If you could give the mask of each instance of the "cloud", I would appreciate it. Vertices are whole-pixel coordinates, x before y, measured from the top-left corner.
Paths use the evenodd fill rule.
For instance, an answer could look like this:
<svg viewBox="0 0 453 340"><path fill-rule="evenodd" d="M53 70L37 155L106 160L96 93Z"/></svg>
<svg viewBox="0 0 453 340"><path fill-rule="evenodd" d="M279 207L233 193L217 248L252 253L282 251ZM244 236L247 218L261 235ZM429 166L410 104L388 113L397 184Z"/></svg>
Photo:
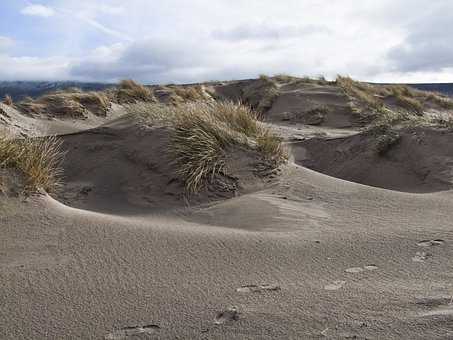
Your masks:
<svg viewBox="0 0 453 340"><path fill-rule="evenodd" d="M212 33L201 38L195 37L151 38L139 40L131 43L117 44L111 48L105 46L90 56L72 64L69 72L71 76L80 79L115 81L122 78L133 78L140 81L153 83L182 82L194 82L217 79L233 79L254 77L262 73L270 74L287 73L298 75L315 75L324 74L333 77L338 73L349 71L353 69L363 74L373 72L380 66L377 60L370 69L369 64L357 62L353 64L349 62L348 54L343 58L339 58L335 53L337 46L331 44L329 36L320 37L315 36L301 40L293 41L291 37L283 37L277 40L259 39L246 40L238 39L233 40L229 39L212 40ZM322 52L311 47L314 42L325 47ZM360 50L352 52L364 55Z"/></svg>
<svg viewBox="0 0 453 340"><path fill-rule="evenodd" d="M50 7L38 4L31 4L24 7L20 12L24 15L31 16L46 17L50 17L54 15L55 11Z"/></svg>
<svg viewBox="0 0 453 340"><path fill-rule="evenodd" d="M448 68L453 68L453 38L451 30L447 29L453 21L453 5L447 3L442 6L429 11L406 27L406 37L402 42L389 50L387 55L394 70L398 72L440 72Z"/></svg>
<svg viewBox="0 0 453 340"><path fill-rule="evenodd" d="M69 61L64 58L55 57L45 58L21 57L12 57L5 55L0 55L0 63L2 66L0 69L0 79L5 80L62 80L69 79L68 71Z"/></svg>
<svg viewBox="0 0 453 340"><path fill-rule="evenodd" d="M331 31L326 26L318 25L307 25L303 26L289 25L271 25L268 23L260 23L255 25L249 24L240 25L226 30L215 30L212 35L215 39L235 41L248 40L274 40L294 38L302 38L307 35L314 34L329 34Z"/></svg>
<svg viewBox="0 0 453 340"><path fill-rule="evenodd" d="M386 81L410 79L453 79L453 42L448 29L453 18L453 3L449 0L437 0L427 7L425 0L361 0L330 0L328 6L317 0L286 0L284 5L272 0L219 0L214 2L207 0L169 0L162 2L143 0L129 0L126 6L123 0L51 0L27 6L21 11L27 15L53 16L52 20L43 21L40 26L40 42L35 37L26 39L34 21L24 20L29 26L14 34L17 43L13 50L5 41L0 41L0 55L9 54L7 65L24 69L17 70L17 77L28 78L60 75L66 79L106 81L130 78L149 83L168 82L187 82L220 79L248 78L261 74L288 73L301 76L323 74L331 78L338 74L347 74L361 80ZM27 76L22 70L29 70L31 76ZM39 51L40 58L30 51ZM50 72L53 63L56 72ZM13 71L7 76L15 77Z"/></svg>

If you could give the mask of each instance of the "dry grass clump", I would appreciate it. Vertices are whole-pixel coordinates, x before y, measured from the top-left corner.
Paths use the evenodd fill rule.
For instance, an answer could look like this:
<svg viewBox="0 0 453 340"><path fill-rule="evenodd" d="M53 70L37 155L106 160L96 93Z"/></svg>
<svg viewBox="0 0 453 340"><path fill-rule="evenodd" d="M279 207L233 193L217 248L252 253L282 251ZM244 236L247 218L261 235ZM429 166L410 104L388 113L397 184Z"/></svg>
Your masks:
<svg viewBox="0 0 453 340"><path fill-rule="evenodd" d="M106 116L110 108L111 104L107 95L103 92L68 92L67 90L44 95L36 99L28 98L19 103L19 107L26 113L40 115L46 115L56 117L64 117L81 118L85 117L88 111L99 116Z"/></svg>
<svg viewBox="0 0 453 340"><path fill-rule="evenodd" d="M392 96L396 99L396 104L401 107L417 114L423 114L423 105L421 101L417 98L417 94L415 90L411 89L405 85L390 85L383 88L388 92L387 96Z"/></svg>
<svg viewBox="0 0 453 340"><path fill-rule="evenodd" d="M147 122L163 122L173 128L170 140L169 152L175 164L176 172L184 181L188 192L193 193L198 191L206 184L213 181L219 175L227 175L225 166L228 152L234 147L256 152L270 168L275 168L287 159L286 151L282 147L281 139L272 134L257 118L257 114L247 106L230 102L193 102L175 106L166 106L159 104L143 104L129 107L129 113L138 115Z"/></svg>
<svg viewBox="0 0 453 340"><path fill-rule="evenodd" d="M299 79L299 78L290 75L284 74L278 74L273 77L277 82L284 83L289 83ZM260 77L261 79L261 76Z"/></svg>
<svg viewBox="0 0 453 340"><path fill-rule="evenodd" d="M336 83L348 96L354 99L358 100L363 103L367 106L375 110L379 110L384 107L384 103L378 95L374 89L372 85L367 84L359 82L354 80L349 77L337 76Z"/></svg>
<svg viewBox="0 0 453 340"><path fill-rule="evenodd" d="M383 86L382 89L386 92L387 96L392 95L396 97L398 96L402 96L412 98L416 97L417 93L417 91L413 89L406 85L399 84L397 85L391 85Z"/></svg>
<svg viewBox="0 0 453 340"><path fill-rule="evenodd" d="M168 85L166 86L160 86L155 89L155 95L159 100L161 102L171 105L180 105L188 102L205 101L212 101L212 96L205 90L204 86L196 85L185 86L183 85Z"/></svg>
<svg viewBox="0 0 453 340"><path fill-rule="evenodd" d="M450 110L453 109L453 100L450 98L441 94L437 93L430 93L426 95L426 100L434 103L441 107L441 108Z"/></svg>
<svg viewBox="0 0 453 340"><path fill-rule="evenodd" d="M420 101L415 98L410 97L399 94L395 94L394 96L396 100L397 105L408 110L416 113L417 114L423 114L423 105Z"/></svg>
<svg viewBox="0 0 453 340"><path fill-rule="evenodd" d="M6 94L3 100L3 104L10 106L14 105L13 104L13 100L11 96L7 94L7 96Z"/></svg>
<svg viewBox="0 0 453 340"><path fill-rule="evenodd" d="M304 84L310 84L327 85L331 83L329 81L325 79L325 77L321 75L315 78L307 77L309 76L298 77L292 76L285 74L278 74L274 76L273 75L272 79L280 83L284 83L286 84L290 83L295 84L299 83Z"/></svg>
<svg viewBox="0 0 453 340"><path fill-rule="evenodd" d="M171 144L171 151L177 165L177 173L185 179L186 187L189 192L197 192L205 181L225 172L225 162L226 152L233 146L240 146L260 152L261 156L275 167L282 163L286 158L280 139L275 136L258 121L255 112L245 106L229 102L211 103L198 103L182 107L180 113L176 115L175 130Z"/></svg>
<svg viewBox="0 0 453 340"><path fill-rule="evenodd" d="M4 137L0 137L0 168L7 169L12 168L20 171L26 177L26 191L35 191L39 189L43 189L49 192L53 191L60 185L61 171L60 164L64 155L61 149L61 142L55 137L15 139L8 139Z"/></svg>
<svg viewBox="0 0 453 340"><path fill-rule="evenodd" d="M78 102L85 108L94 114L100 116L106 116L111 106L110 99L106 93L102 92L83 92L77 93L78 92L70 94L70 97L74 100Z"/></svg>
<svg viewBox="0 0 453 340"><path fill-rule="evenodd" d="M130 80L122 80L119 84L115 94L116 101L120 104L124 104L133 103L140 101L149 102L156 102L156 99L150 89L129 79Z"/></svg>
<svg viewBox="0 0 453 340"><path fill-rule="evenodd" d="M257 146L259 151L263 154L266 160L271 162L271 164L275 166L284 163L288 158L287 152L283 146L282 138L276 136L268 129L262 129L256 137Z"/></svg>
<svg viewBox="0 0 453 340"><path fill-rule="evenodd" d="M62 93L56 93L54 94L48 94L36 99L26 100L19 103L19 107L25 112L29 114L42 115L46 115L60 117L65 116L63 117L81 118L85 116L86 110L79 102L68 96Z"/></svg>
<svg viewBox="0 0 453 340"><path fill-rule="evenodd" d="M184 102L189 101L201 101L206 100L210 98L204 90L202 86L179 86L174 88L174 91L176 95L183 99Z"/></svg>
<svg viewBox="0 0 453 340"><path fill-rule="evenodd" d="M138 102L136 103L124 105L124 108L127 114L135 117L139 119L142 123L146 124L153 123L160 123L168 125L173 125L175 121L178 112L171 107L165 104L161 103Z"/></svg>

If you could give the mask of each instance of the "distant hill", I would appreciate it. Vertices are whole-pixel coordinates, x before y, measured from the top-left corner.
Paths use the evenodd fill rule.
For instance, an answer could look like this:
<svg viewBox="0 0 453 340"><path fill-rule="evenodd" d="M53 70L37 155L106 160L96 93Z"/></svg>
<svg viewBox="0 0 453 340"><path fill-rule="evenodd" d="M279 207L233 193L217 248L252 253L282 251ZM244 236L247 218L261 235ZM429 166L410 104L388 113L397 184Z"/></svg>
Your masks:
<svg viewBox="0 0 453 340"><path fill-rule="evenodd" d="M98 83L91 83L68 81L47 82L45 81L0 81L0 100L7 94L11 96L14 101L19 101L25 97L29 96L34 98L47 93L59 90L63 90L74 87L79 88L84 91L101 90L114 86L114 84Z"/></svg>
<svg viewBox="0 0 453 340"><path fill-rule="evenodd" d="M0 102L7 94L12 97L14 101L18 101L28 96L35 98L47 93L59 90L63 90L74 87L78 88L84 91L100 91L115 86L115 84L107 83L84 82L66 81L58 81L54 82L42 81L0 81ZM413 87L421 90L439 92L453 97L453 83L426 83L424 84L407 84Z"/></svg>
<svg viewBox="0 0 453 340"><path fill-rule="evenodd" d="M438 92L446 95L453 96L453 83L426 83L424 84L407 84L409 85L420 90L435 92Z"/></svg>

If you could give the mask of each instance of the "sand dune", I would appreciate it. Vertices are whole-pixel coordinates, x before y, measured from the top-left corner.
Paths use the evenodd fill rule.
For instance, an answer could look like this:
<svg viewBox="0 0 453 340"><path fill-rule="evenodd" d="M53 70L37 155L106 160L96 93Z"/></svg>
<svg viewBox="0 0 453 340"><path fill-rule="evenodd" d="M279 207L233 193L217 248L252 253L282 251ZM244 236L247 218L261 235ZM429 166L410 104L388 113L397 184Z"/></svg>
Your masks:
<svg viewBox="0 0 453 340"><path fill-rule="evenodd" d="M451 171L453 156L453 151L450 146L453 136L450 130L425 129L415 128L398 132L399 140L397 144L380 153L375 149L379 138L371 133L358 134L353 136L328 139L316 138L292 144L295 155L296 162L329 175L358 183L400 191L415 192L433 192L452 189L453 180Z"/></svg>
<svg viewBox="0 0 453 340"><path fill-rule="evenodd" d="M286 139L291 159L276 172L263 176L256 176L257 159L254 153L232 150L231 172L240 185L237 190L223 192L211 187L189 199L167 156L169 126L159 125L142 126L134 117L114 115L87 128L62 132L63 147L67 154L64 163L64 185L54 194L0 196L0 279L2 283L0 290L0 339L7 339L354 339L448 339L453 337L451 325L453 288L451 263L453 235L450 148L451 133L446 129L424 127L397 129L400 139L385 149L376 148L376 136L369 130L359 130L354 117L346 111L348 100L334 86L310 84L295 88L290 84L280 83L281 91L263 115L271 127ZM308 102L323 103L329 107L328 116L320 125L312 126L302 119L279 120L288 112L297 116ZM216 99L243 95L243 89L250 81L210 85ZM23 180L19 177L7 185L14 188ZM35 123L41 119L26 117Z"/></svg>

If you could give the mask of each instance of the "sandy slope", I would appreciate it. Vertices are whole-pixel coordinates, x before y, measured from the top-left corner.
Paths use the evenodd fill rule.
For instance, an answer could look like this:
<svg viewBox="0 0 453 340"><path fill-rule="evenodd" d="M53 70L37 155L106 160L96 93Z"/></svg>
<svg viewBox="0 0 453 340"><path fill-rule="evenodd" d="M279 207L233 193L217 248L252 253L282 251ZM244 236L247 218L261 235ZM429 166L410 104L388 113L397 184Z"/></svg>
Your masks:
<svg viewBox="0 0 453 340"><path fill-rule="evenodd" d="M452 143L453 139L453 133L449 130L429 128L409 128L397 132L399 139L397 143L380 153L376 149L376 145L380 137L368 132L348 136L318 137L298 141L292 144L292 149L297 163L332 176L368 185L406 192L434 192L451 189L453 185L453 175L452 171L453 153Z"/></svg>
<svg viewBox="0 0 453 340"><path fill-rule="evenodd" d="M0 197L0 339L355 339L453 339L453 221L453 193L449 189L451 158L449 144L452 134L428 131L404 132L400 143L378 158L371 150L375 142L349 126L355 126L344 97L334 88L308 85L302 90L284 86L267 116L269 122L284 124L274 128L289 142L292 158L281 174L257 179L249 175L256 164L253 155L240 155L233 160L233 172L243 185L235 198L231 194L203 196L190 207L186 207L182 185L175 179L164 152L168 138L167 128L156 126L143 130L124 117L105 124L106 120L80 122L74 126L71 122L34 120L11 111L3 122L10 126L16 124L17 135L29 128L44 134L49 126L65 135L62 139L68 153L64 164L66 183L61 192L53 197L35 196L26 200ZM303 126L307 103L316 106L328 101L331 107L322 126ZM220 86L217 91L226 98L240 97L245 81ZM422 194L386 190L345 181L307 169L300 164L349 180L398 190L430 192ZM411 172L431 170L426 176ZM109 120L121 114L113 112Z"/></svg>
<svg viewBox="0 0 453 340"><path fill-rule="evenodd" d="M10 201L5 214L1 218L2 239L1 250L1 339L80 338L119 338L127 332L117 330L123 327L154 324L142 338L173 339L177 338L236 339L339 338L451 338L453 308L448 304L453 293L451 264L453 235L451 216L453 205L450 193L417 195L376 189L335 179L292 165L274 188L241 197L182 216L165 217L156 215L128 217L107 215L69 208L49 198L34 198L24 205ZM234 305L240 313L238 320L219 325L213 324L216 313ZM237 292L242 285L276 284L281 289L256 292ZM349 273L346 269L360 267L361 272ZM441 240L417 245L421 240Z"/></svg>

